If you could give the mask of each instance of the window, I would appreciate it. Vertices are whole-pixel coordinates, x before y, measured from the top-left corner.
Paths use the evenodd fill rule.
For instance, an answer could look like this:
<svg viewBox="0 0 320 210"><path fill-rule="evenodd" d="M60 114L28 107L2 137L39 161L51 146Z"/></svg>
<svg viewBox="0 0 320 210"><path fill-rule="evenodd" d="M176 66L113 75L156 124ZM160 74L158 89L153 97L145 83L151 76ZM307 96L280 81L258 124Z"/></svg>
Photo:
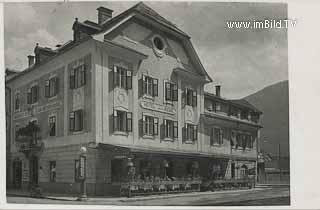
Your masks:
<svg viewBox="0 0 320 210"><path fill-rule="evenodd" d="M241 119L248 119L248 112L246 111L241 111Z"/></svg>
<svg viewBox="0 0 320 210"><path fill-rule="evenodd" d="M124 68L114 65L113 73L113 77L114 87L118 87L126 89L132 89L132 72Z"/></svg>
<svg viewBox="0 0 320 210"><path fill-rule="evenodd" d="M143 95L145 95L153 97L158 96L158 79L153 78L149 76L143 75L142 76Z"/></svg>
<svg viewBox="0 0 320 210"><path fill-rule="evenodd" d="M113 117L113 125L114 131L131 132L132 130L132 112L128 112L116 110L114 110Z"/></svg>
<svg viewBox="0 0 320 210"><path fill-rule="evenodd" d="M219 128L214 128L213 127L211 136L210 140L210 144L213 145L218 145L216 144L220 145L223 144L223 129Z"/></svg>
<svg viewBox="0 0 320 210"><path fill-rule="evenodd" d="M83 63L78 66L72 69L70 73L70 88L73 89L75 89L84 86L86 82L86 65Z"/></svg>
<svg viewBox="0 0 320 210"><path fill-rule="evenodd" d="M192 142L197 140L197 126L192 124L189 124L187 123L184 129L185 129L185 142L189 142L192 141Z"/></svg>
<svg viewBox="0 0 320 210"><path fill-rule="evenodd" d="M83 110L79 110L71 112L69 114L69 130L72 131L81 131L83 128Z"/></svg>
<svg viewBox="0 0 320 210"><path fill-rule="evenodd" d="M195 107L197 106L197 92L191 89L186 89L186 105L192 106Z"/></svg>
<svg viewBox="0 0 320 210"><path fill-rule="evenodd" d="M153 43L154 45L157 49L158 50L162 51L164 49L164 45L163 41L160 37L156 37L153 39Z"/></svg>
<svg viewBox="0 0 320 210"><path fill-rule="evenodd" d="M37 102L39 97L39 89L38 85L36 85L32 87L28 90L27 95L27 103L29 104L33 104Z"/></svg>
<svg viewBox="0 0 320 210"><path fill-rule="evenodd" d="M236 148L241 147L242 149L246 149L247 148L252 149L253 147L254 139L252 135L251 134L243 133L238 132L236 135Z"/></svg>
<svg viewBox="0 0 320 210"><path fill-rule="evenodd" d="M45 97L50 98L48 97L52 97L56 95L57 95L58 91L58 79L59 78L56 77L52 78L48 80L46 80L45 89Z"/></svg>
<svg viewBox="0 0 320 210"><path fill-rule="evenodd" d="M15 110L19 110L20 108L20 93L19 92L15 94Z"/></svg>
<svg viewBox="0 0 320 210"><path fill-rule="evenodd" d="M165 100L168 101L178 101L178 88L177 84L170 82L165 82Z"/></svg>
<svg viewBox="0 0 320 210"><path fill-rule="evenodd" d="M56 136L56 116L50 116L49 119L49 136Z"/></svg>
<svg viewBox="0 0 320 210"><path fill-rule="evenodd" d="M143 115L142 123L143 127L143 135L151 136L156 135L158 135L158 118L146 115Z"/></svg>
<svg viewBox="0 0 320 210"><path fill-rule="evenodd" d="M232 106L230 106L229 111L229 115L234 117L238 117L238 109Z"/></svg>
<svg viewBox="0 0 320 210"><path fill-rule="evenodd" d="M178 123L177 121L167 120L165 118L164 123L164 134L165 138L169 138L171 139L178 138Z"/></svg>
<svg viewBox="0 0 320 210"><path fill-rule="evenodd" d="M56 161L51 161L49 162L50 172L49 170L50 178L50 182L56 182Z"/></svg>

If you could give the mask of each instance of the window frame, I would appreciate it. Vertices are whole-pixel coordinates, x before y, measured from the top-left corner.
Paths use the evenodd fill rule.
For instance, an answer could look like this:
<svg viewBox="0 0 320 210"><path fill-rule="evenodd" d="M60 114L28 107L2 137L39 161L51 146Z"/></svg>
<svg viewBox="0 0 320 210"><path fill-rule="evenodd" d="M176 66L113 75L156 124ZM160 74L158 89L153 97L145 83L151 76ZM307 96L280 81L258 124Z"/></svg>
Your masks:
<svg viewBox="0 0 320 210"><path fill-rule="evenodd" d="M190 123L185 123L185 132L184 136L185 136L184 142L191 142L193 143L198 140L198 126ZM191 137L193 138L190 138Z"/></svg>
<svg viewBox="0 0 320 210"><path fill-rule="evenodd" d="M132 132L133 126L132 128L133 117L132 112L130 112L114 109L113 112L113 132L124 132L129 133L127 132ZM121 122L118 120L120 119L119 116L121 116ZM119 128L121 127L122 129Z"/></svg>
<svg viewBox="0 0 320 210"><path fill-rule="evenodd" d="M185 105L193 107L197 107L197 91L192 88L186 88L185 91Z"/></svg>
<svg viewBox="0 0 320 210"><path fill-rule="evenodd" d="M86 85L86 77L87 67L86 63L82 62L78 65L73 67L72 68L69 75L69 85L70 89L77 89Z"/></svg>
<svg viewBox="0 0 320 210"><path fill-rule="evenodd" d="M159 90L159 80L157 78L144 74L142 74L142 93L144 97L151 97L153 98L158 96Z"/></svg>
<svg viewBox="0 0 320 210"><path fill-rule="evenodd" d="M172 119L164 119L164 138L169 139L173 139L171 140L178 138L178 121L170 120ZM171 133L168 131L171 131L172 136L168 135Z"/></svg>
<svg viewBox="0 0 320 210"><path fill-rule="evenodd" d="M51 98L57 95L58 93L58 77L56 76L50 78L45 81L46 82L45 87L45 97L47 98Z"/></svg>
<svg viewBox="0 0 320 210"><path fill-rule="evenodd" d="M116 88L116 87L125 89L127 90L132 89L132 71L124 67L118 66L120 65L113 65L113 87Z"/></svg>
<svg viewBox="0 0 320 210"><path fill-rule="evenodd" d="M74 111L69 112L69 131L74 132L79 132L84 130L84 111L83 109L79 109ZM78 118L80 117L79 127L80 128L76 129L77 119L76 120L77 116Z"/></svg>
<svg viewBox="0 0 320 210"><path fill-rule="evenodd" d="M49 137L53 137L57 136L57 117L54 113L54 115L49 115L48 120L49 133ZM51 127L51 123L53 123L51 120L53 119L51 118L54 118L54 135L51 135L52 128Z"/></svg>
<svg viewBox="0 0 320 210"><path fill-rule="evenodd" d="M156 117L148 114L147 113L143 113L142 116L142 130L143 136L157 136L159 133L159 118Z"/></svg>
<svg viewBox="0 0 320 210"><path fill-rule="evenodd" d="M219 146L223 145L224 138L224 134L225 132L223 128L214 126L211 131L210 140L210 145L213 146Z"/></svg>

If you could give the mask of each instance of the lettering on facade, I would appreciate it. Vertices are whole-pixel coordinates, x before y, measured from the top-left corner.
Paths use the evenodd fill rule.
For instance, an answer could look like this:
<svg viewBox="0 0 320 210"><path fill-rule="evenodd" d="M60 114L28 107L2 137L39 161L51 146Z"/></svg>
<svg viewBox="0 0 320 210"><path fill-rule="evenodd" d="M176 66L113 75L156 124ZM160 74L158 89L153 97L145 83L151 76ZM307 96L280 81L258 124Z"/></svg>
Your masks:
<svg viewBox="0 0 320 210"><path fill-rule="evenodd" d="M48 104L40 106L36 106L28 108L26 111L23 111L15 114L14 116L14 120L22 119L23 118L30 117L37 114L44 112L50 111L52 110L59 109L62 104L61 100L56 102L48 103Z"/></svg>
<svg viewBox="0 0 320 210"><path fill-rule="evenodd" d="M167 106L165 105L159 104L152 102L145 101L141 101L140 105L142 106L140 107L147 109L155 111L164 113L173 115L176 114L176 110L175 108L171 106Z"/></svg>

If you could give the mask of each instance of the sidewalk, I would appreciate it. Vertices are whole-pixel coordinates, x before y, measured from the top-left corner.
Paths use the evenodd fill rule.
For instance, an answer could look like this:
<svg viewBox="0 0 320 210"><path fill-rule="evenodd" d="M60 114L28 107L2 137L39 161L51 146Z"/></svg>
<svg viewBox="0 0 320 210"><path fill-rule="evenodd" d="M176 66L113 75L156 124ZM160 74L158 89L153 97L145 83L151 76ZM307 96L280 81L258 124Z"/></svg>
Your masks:
<svg viewBox="0 0 320 210"><path fill-rule="evenodd" d="M238 192L254 192L264 190L266 189L257 188L253 188L255 189L241 190L233 190L219 191L213 192L209 191L205 192L193 192L187 193L165 194L157 195L141 196L137 196L129 198L125 197L88 197L88 201L98 201L109 202L107 201L114 202L127 202L142 201L158 199L176 198L181 197L193 197L197 196L221 194L226 194ZM78 197L70 195L60 195L54 194L44 193L43 198L46 199L56 200L67 201L76 201ZM7 190L7 196L28 197L30 197L30 192L26 191L16 190L9 189L11 190Z"/></svg>

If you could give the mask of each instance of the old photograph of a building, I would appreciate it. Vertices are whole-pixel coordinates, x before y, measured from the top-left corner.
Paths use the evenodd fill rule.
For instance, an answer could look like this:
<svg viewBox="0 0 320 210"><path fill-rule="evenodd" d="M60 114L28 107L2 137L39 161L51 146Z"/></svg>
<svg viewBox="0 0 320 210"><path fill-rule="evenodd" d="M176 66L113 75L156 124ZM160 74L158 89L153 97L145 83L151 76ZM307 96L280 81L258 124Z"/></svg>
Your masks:
<svg viewBox="0 0 320 210"><path fill-rule="evenodd" d="M133 205L222 205L290 205L289 110L288 93L287 28L296 24L287 15L287 5L281 3L175 2L149 2L5 3L4 10L5 64L6 144L7 203L39 203Z"/></svg>

